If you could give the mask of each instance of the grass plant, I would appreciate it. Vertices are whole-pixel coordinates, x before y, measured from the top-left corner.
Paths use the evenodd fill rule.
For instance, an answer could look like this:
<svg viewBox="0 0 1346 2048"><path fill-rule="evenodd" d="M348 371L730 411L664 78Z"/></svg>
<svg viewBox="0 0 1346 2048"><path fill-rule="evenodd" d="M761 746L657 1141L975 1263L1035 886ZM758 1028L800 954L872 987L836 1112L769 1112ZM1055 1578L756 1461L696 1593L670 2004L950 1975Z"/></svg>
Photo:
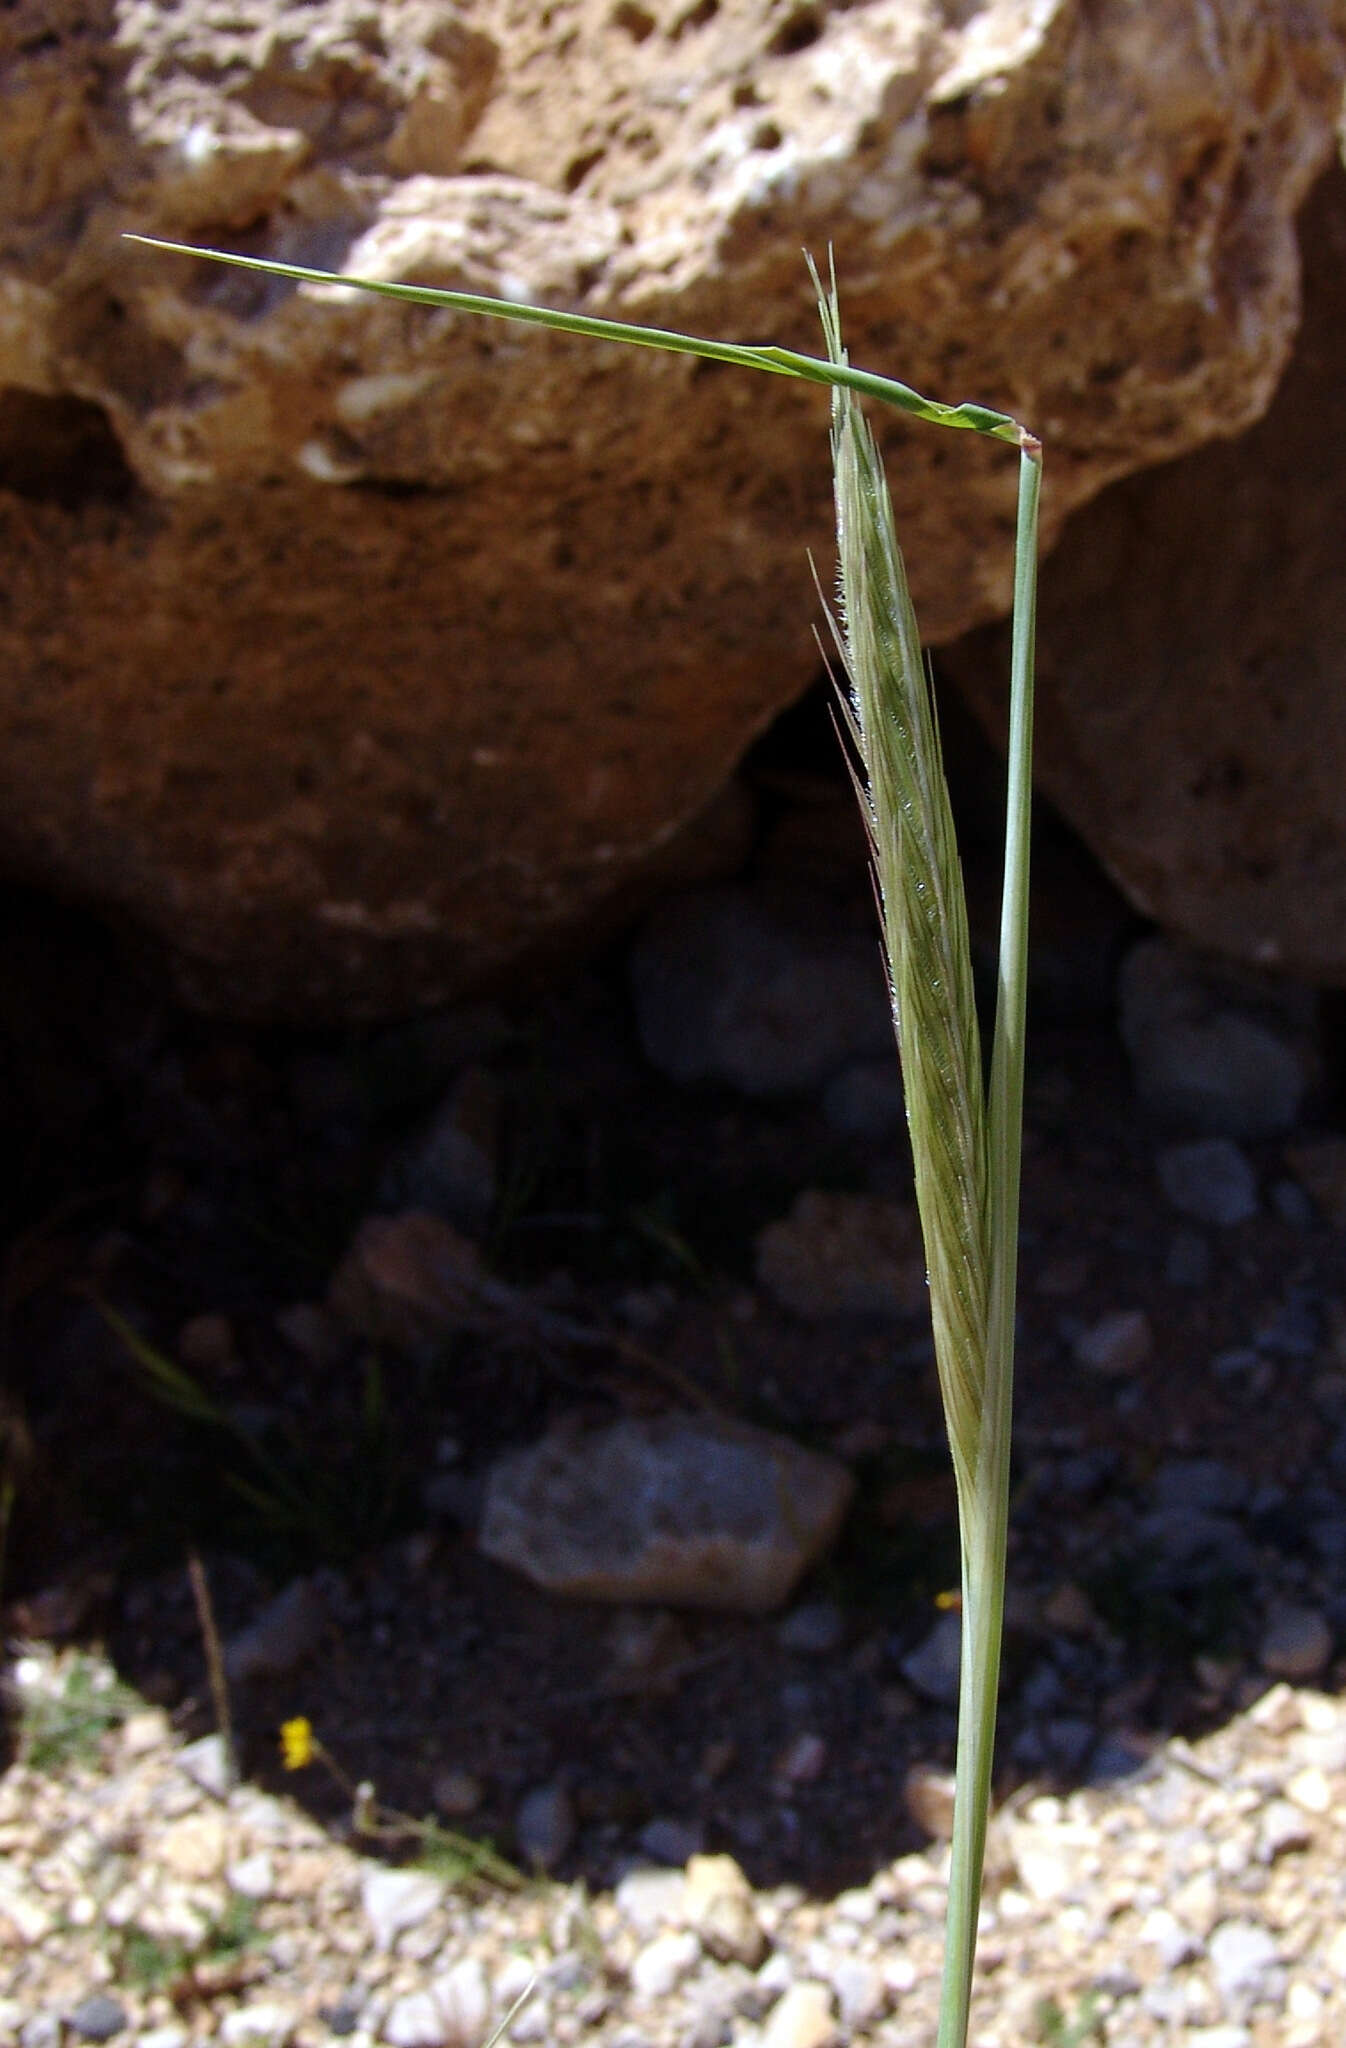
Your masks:
<svg viewBox="0 0 1346 2048"><path fill-rule="evenodd" d="M1040 445L1015 419L978 403L940 404L892 379L852 366L843 347L836 281L817 285L826 347L820 358L777 347L726 342L450 290L342 276L263 259L152 242L148 246L221 261L298 283L339 284L404 301L682 354L824 385L830 389L840 600L837 642L847 681L841 716L870 837L926 1253L937 1362L959 1502L963 1626L955 1814L938 2048L965 2048L991 1779L1004 1599L1023 1083L1032 707ZM1010 689L1008 792L997 1007L988 1085L983 1073L970 966L966 909L932 696L878 449L860 406L864 398L937 425L979 433L1017 448L1020 457Z"/></svg>
<svg viewBox="0 0 1346 2048"><path fill-rule="evenodd" d="M36 1772L57 1773L71 1766L91 1764L97 1759L103 1739L144 1704L101 1658L77 1650L53 1656L40 1644L21 1652L8 1675L7 1688L15 1716L18 1762Z"/></svg>

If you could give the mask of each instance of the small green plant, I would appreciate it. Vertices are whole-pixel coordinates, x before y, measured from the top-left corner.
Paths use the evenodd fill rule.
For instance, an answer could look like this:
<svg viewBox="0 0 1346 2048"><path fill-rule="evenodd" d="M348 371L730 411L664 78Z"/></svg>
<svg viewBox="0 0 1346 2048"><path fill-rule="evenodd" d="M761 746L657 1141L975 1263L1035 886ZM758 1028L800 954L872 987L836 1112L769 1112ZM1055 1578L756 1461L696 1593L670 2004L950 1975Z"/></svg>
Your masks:
<svg viewBox="0 0 1346 2048"><path fill-rule="evenodd" d="M353 1442L335 1462L321 1461L296 1431L279 1450L219 1402L190 1373L145 1338L123 1315L100 1301L100 1313L123 1346L144 1388L155 1400L193 1425L231 1444L238 1459L223 1475L228 1492L247 1509L255 1530L297 1563L340 1561L384 1541L397 1522L402 1484L379 1358L372 1352L365 1360L359 1414Z"/></svg>
<svg viewBox="0 0 1346 2048"><path fill-rule="evenodd" d="M446 1827L432 1816L419 1819L380 1804L371 1781L355 1782L320 1741L307 1717L297 1716L285 1722L280 1729L281 1759L286 1771L300 1771L316 1765L324 1769L351 1802L351 1827L356 1837L392 1848L413 1848L415 1862L460 1890L519 1890L528 1884L524 1875L497 1852L489 1841L474 1839Z"/></svg>
<svg viewBox="0 0 1346 2048"><path fill-rule="evenodd" d="M1040 445L1016 420L981 404L941 404L892 379L851 366L843 345L835 278L825 290L814 273L827 350L821 358L774 346L731 343L432 287L333 275L265 259L152 243L157 248L221 261L302 284L343 285L399 300L697 357L830 387L841 616L835 637L848 685L841 716L853 753L857 794L870 835L929 1277L937 1365L957 1486L961 1555L962 1650L956 1793L939 2048L965 2048L990 1792L1004 1603L1023 1086L1031 749ZM932 698L879 452L860 406L863 397L940 426L983 434L1018 449L1019 462L1010 689L1008 791L997 1008L988 1086L982 1070L963 889Z"/></svg>
<svg viewBox="0 0 1346 2048"><path fill-rule="evenodd" d="M1049 1995L1039 2000L1034 2010L1037 2038L1044 2048L1085 2048L1089 2042L1103 2042L1105 2038L1104 2025L1098 1992L1091 1991L1084 1993L1074 2020L1068 2019L1065 2011L1055 1996Z"/></svg>
<svg viewBox="0 0 1346 2048"><path fill-rule="evenodd" d="M173 1995L191 1987L206 1968L216 1970L264 1944L267 1936L259 1925L257 1904L241 1895L231 1893L219 1914L210 1923L200 1941L190 1945L177 1938L160 1937L134 1924L116 1932L112 1945L112 1963L119 1981L143 1992L166 1991Z"/></svg>
<svg viewBox="0 0 1346 2048"><path fill-rule="evenodd" d="M95 1762L104 1737L142 1706L139 1697L102 1659L79 1651L53 1655L38 1647L20 1654L9 1675L9 1689L17 1720L17 1753L19 1762L36 1772L54 1773L73 1765Z"/></svg>

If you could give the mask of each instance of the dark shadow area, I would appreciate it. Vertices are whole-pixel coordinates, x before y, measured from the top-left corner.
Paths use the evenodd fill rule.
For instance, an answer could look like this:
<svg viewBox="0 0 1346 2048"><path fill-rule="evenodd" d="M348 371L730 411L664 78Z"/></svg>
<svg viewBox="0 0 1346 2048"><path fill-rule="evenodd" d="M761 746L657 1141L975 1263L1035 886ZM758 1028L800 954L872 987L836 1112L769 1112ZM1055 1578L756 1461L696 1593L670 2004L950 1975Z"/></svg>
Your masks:
<svg viewBox="0 0 1346 2048"><path fill-rule="evenodd" d="M910 1767L952 1761L953 1707L914 1683L909 1660L939 1625L958 1572L954 1512L927 1329L921 1319L801 1321L755 1280L754 1239L809 1186L906 1196L904 1135L835 1127L815 1092L753 1102L721 1082L677 1087L643 1057L620 947L523 1012L491 1005L343 1038L248 1033L176 1014L95 927L26 897L11 904L9 1194L1 1410L6 1537L2 1596L8 1637L107 1642L123 1677L194 1735L213 1726L201 1631L185 1564L201 1555L226 1644L300 1580L303 1627L232 1694L247 1773L305 1797L333 1828L350 1821L338 1789L280 1772L278 1724L306 1714L345 1771L405 1813L429 1813L449 1772L476 1789L457 1825L511 1850L519 1801L537 1785L564 1785L575 1819L560 1871L610 1884L655 1822L738 1858L753 1881L836 1891L923 1839L903 1797ZM1106 999L1112 963L1132 924L1070 836L1048 819L1040 831L1040 983L1029 1074L1017 1449L999 1789L1105 1780L1139 1767L1159 1736L1213 1725L1263 1685L1257 1650L1268 1612L1309 1603L1346 1637L1346 1368L1341 1357L1341 1234L1314 1212L1270 1200L1251 1223L1194 1233L1155 1194L1156 1130L1138 1112ZM674 1404L671 1374L729 1412L845 1457L859 1488L843 1537L782 1618L656 1613L551 1599L481 1557L472 1532L490 1459L566 1415L600 1421ZM429 1338L352 1327L328 1292L359 1222L403 1199L388 1176L408 1138L467 1071L487 1078L497 1106L493 1197L478 1234L489 1272L562 1321L465 1329ZM859 920L872 915L860 838L821 694L785 720L745 766L762 816L754 869L824 887ZM1110 1314L1143 1311L1150 1345L1122 1370L1083 1368L1079 1339ZM981 804L977 739L945 714L951 774ZM1281 1144L1247 1146L1265 1190L1286 1179ZM974 897L983 837L967 830Z"/></svg>
<svg viewBox="0 0 1346 2048"><path fill-rule="evenodd" d="M68 394L48 394L8 386L0 387L0 488L35 502L54 504L69 512L90 504L123 505L136 493L136 480L109 419L101 406Z"/></svg>

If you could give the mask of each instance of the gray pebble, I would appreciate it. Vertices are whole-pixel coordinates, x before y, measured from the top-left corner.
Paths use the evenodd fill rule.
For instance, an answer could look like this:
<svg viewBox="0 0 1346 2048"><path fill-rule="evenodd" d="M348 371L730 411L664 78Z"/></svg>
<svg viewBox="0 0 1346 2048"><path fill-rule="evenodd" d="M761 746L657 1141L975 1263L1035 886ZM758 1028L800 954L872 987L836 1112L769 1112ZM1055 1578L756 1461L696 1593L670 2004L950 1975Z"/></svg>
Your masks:
<svg viewBox="0 0 1346 2048"><path fill-rule="evenodd" d="M698 1822L666 1817L654 1818L641 1831L638 1839L640 1850L656 1864L670 1868L683 1868L691 1857L700 1853L704 1845L704 1832Z"/></svg>
<svg viewBox="0 0 1346 2048"><path fill-rule="evenodd" d="M1142 1309L1122 1309L1107 1314L1079 1334L1072 1346L1076 1362L1087 1370L1105 1376L1122 1375L1133 1371L1148 1359L1153 1349L1153 1333L1148 1315Z"/></svg>
<svg viewBox="0 0 1346 2048"><path fill-rule="evenodd" d="M229 1750L222 1736L214 1734L190 1743L179 1752L177 1762L184 1774L203 1791L216 1798L224 1798L232 1787L234 1776Z"/></svg>
<svg viewBox="0 0 1346 2048"><path fill-rule="evenodd" d="M515 1835L518 1854L525 1867L539 1866L550 1871L563 1859L573 1841L576 1823L573 1803L566 1787L558 1783L536 1788L525 1795L518 1808L515 1820Z"/></svg>
<svg viewBox="0 0 1346 2048"><path fill-rule="evenodd" d="M1329 1663L1333 1650L1332 1631L1325 1617L1315 1609L1300 1607L1284 1607L1271 1617L1259 1647L1259 1662L1268 1674L1301 1684L1319 1677Z"/></svg>
<svg viewBox="0 0 1346 2048"><path fill-rule="evenodd" d="M1247 1220L1258 1212L1256 1173L1242 1150L1229 1139L1215 1138L1166 1147L1158 1156L1157 1167L1161 1188L1174 1209L1199 1221L1226 1228Z"/></svg>
<svg viewBox="0 0 1346 2048"><path fill-rule="evenodd" d="M776 1628L777 1639L782 1647L801 1655L826 1656L838 1649L845 1635L845 1618L840 1608L832 1601L815 1601L802 1604L793 1609Z"/></svg>
<svg viewBox="0 0 1346 2048"><path fill-rule="evenodd" d="M423 1871L375 1866L366 1871L361 1887L361 1902L378 1950L388 1952L401 1935L425 1921L441 1902L445 1893L444 1881Z"/></svg>
<svg viewBox="0 0 1346 2048"><path fill-rule="evenodd" d="M1232 1920L1224 1922L1214 1930L1208 1945L1208 1953L1218 1993L1225 2003L1267 1995L1280 1962L1276 1940L1267 1928L1253 1921Z"/></svg>
<svg viewBox="0 0 1346 2048"><path fill-rule="evenodd" d="M955 1611L942 1615L921 1643L901 1660L901 1673L918 1693L939 1704L951 1705L957 1702L959 1684L961 1617Z"/></svg>
<svg viewBox="0 0 1346 2048"><path fill-rule="evenodd" d="M1321 1319L1315 1302L1300 1290L1292 1290L1287 1298L1255 1333L1254 1344L1260 1352L1300 1359L1313 1357L1318 1349L1321 1336Z"/></svg>
<svg viewBox="0 0 1346 2048"><path fill-rule="evenodd" d="M1262 1815L1258 1843L1259 1860L1269 1864L1282 1855L1307 1848L1313 1839L1312 1825L1304 1812L1288 1800L1276 1799L1269 1804Z"/></svg>
<svg viewBox="0 0 1346 2048"><path fill-rule="evenodd" d="M224 1658L227 1677L235 1683L288 1674L315 1651L329 1620L329 1610L325 1589L317 1576L295 1579L253 1619L252 1623L225 1646Z"/></svg>
<svg viewBox="0 0 1346 2048"><path fill-rule="evenodd" d="M104 1992L95 1992L84 1999L69 2015L69 2025L83 2041L102 2042L110 2040L128 2025L127 2013L116 2000Z"/></svg>

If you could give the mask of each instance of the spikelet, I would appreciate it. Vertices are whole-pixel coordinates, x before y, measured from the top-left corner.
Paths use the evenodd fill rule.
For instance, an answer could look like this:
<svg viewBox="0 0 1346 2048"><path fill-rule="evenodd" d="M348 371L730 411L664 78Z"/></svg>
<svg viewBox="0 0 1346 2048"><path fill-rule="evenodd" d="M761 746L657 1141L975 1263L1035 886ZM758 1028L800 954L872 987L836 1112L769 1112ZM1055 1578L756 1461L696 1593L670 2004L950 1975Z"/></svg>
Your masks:
<svg viewBox="0 0 1346 2048"><path fill-rule="evenodd" d="M870 838L926 1254L937 1363L960 1499L966 1507L973 1499L986 1374L988 1254L986 1202L987 1170L984 1099L964 892L932 699L879 453L854 393L833 390L833 453L837 522L841 624L838 641L850 689L841 709L858 764L857 791ZM819 294L829 358L843 362L835 286Z"/></svg>

